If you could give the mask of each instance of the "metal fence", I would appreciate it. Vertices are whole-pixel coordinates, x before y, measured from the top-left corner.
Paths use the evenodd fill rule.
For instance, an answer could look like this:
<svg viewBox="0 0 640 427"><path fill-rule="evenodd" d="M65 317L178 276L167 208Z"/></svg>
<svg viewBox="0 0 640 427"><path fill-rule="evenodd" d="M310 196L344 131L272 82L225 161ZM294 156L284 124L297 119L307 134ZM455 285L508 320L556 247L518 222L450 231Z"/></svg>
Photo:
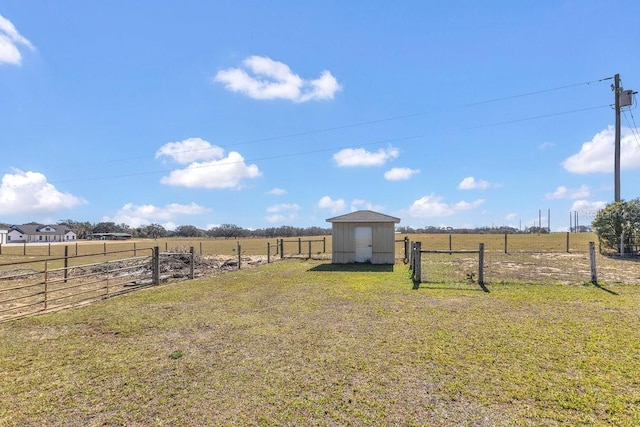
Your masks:
<svg viewBox="0 0 640 427"><path fill-rule="evenodd" d="M640 284L640 259L636 257L607 256L598 252L595 245L592 241L584 250L579 252L525 251L510 252L485 250L483 255L479 256L480 250L462 250L456 251L425 249L424 244L419 245L420 260L411 259L410 264L414 283L431 283L465 285L513 283L548 284L583 284L587 283L606 284ZM415 242L411 242L411 246L415 251Z"/></svg>
<svg viewBox="0 0 640 427"><path fill-rule="evenodd" d="M172 278L194 278L199 268L201 274L210 267L221 268L220 263L201 262L196 266L196 258L193 248L188 251L160 252L159 247L144 250L136 250L135 254L132 250L20 261L0 264L0 322L45 312L67 308L121 294L166 281ZM239 268L239 263L234 264L233 268Z"/></svg>

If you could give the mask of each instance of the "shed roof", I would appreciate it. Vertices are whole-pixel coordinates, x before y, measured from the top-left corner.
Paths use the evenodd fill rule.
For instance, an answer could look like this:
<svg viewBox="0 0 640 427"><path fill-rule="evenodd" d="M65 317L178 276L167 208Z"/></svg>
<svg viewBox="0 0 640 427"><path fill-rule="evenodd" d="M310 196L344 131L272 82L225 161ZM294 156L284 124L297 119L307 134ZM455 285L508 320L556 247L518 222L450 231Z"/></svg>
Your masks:
<svg viewBox="0 0 640 427"><path fill-rule="evenodd" d="M361 210L358 211L326 219L327 222L364 222L377 223L381 222L390 223L399 223L401 220L398 218L369 210Z"/></svg>

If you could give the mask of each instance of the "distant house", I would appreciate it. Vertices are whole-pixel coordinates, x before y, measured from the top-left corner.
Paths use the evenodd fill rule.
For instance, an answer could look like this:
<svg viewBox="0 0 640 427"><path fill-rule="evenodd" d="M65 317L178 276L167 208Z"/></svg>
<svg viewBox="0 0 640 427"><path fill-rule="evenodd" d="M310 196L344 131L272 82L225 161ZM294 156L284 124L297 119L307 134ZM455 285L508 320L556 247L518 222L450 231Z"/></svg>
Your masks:
<svg viewBox="0 0 640 427"><path fill-rule="evenodd" d="M332 223L332 263L339 264L350 263L395 264L395 224L399 223L401 219L369 210L363 210L327 219L326 221Z"/></svg>
<svg viewBox="0 0 640 427"><path fill-rule="evenodd" d="M7 235L7 243L35 243L58 242L75 241L77 237L76 233L64 225L50 225L27 224L23 225L12 225L9 229Z"/></svg>
<svg viewBox="0 0 640 427"><path fill-rule="evenodd" d="M0 229L0 244L4 244L7 243L8 230L4 229Z"/></svg>

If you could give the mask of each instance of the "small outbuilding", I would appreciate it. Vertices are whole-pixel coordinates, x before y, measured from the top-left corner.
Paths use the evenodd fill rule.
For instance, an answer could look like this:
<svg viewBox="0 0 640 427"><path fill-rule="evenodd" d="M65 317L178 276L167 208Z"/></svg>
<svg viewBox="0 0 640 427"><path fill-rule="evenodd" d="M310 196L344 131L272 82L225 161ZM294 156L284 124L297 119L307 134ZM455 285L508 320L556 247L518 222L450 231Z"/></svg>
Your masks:
<svg viewBox="0 0 640 427"><path fill-rule="evenodd" d="M354 263L395 264L395 224L399 223L401 219L369 210L362 210L327 219L326 221L332 223L332 263L339 264Z"/></svg>

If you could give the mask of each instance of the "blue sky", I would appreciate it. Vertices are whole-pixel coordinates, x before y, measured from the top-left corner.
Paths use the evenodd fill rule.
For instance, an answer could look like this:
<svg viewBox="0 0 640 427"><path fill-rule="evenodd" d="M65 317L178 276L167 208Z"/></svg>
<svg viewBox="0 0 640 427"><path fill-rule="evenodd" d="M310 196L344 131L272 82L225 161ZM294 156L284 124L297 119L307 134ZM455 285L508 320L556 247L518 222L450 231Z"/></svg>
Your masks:
<svg viewBox="0 0 640 427"><path fill-rule="evenodd" d="M0 222L113 221L134 227L157 222L170 229L183 224L207 229L226 222L248 228L329 226L325 219L359 209L371 209L402 218L401 225L471 227L507 225L523 228L537 224L540 209L544 227L550 209L552 230L567 230L571 211L579 211L581 224L589 223L591 214L613 199L613 96L610 77L619 72L624 89L640 90L640 1L624 1L368 1L252 1L112 1L108 2L7 0L0 3L0 145L4 154L0 169ZM640 116L635 103L622 114L622 199L637 198L640 175Z"/></svg>

